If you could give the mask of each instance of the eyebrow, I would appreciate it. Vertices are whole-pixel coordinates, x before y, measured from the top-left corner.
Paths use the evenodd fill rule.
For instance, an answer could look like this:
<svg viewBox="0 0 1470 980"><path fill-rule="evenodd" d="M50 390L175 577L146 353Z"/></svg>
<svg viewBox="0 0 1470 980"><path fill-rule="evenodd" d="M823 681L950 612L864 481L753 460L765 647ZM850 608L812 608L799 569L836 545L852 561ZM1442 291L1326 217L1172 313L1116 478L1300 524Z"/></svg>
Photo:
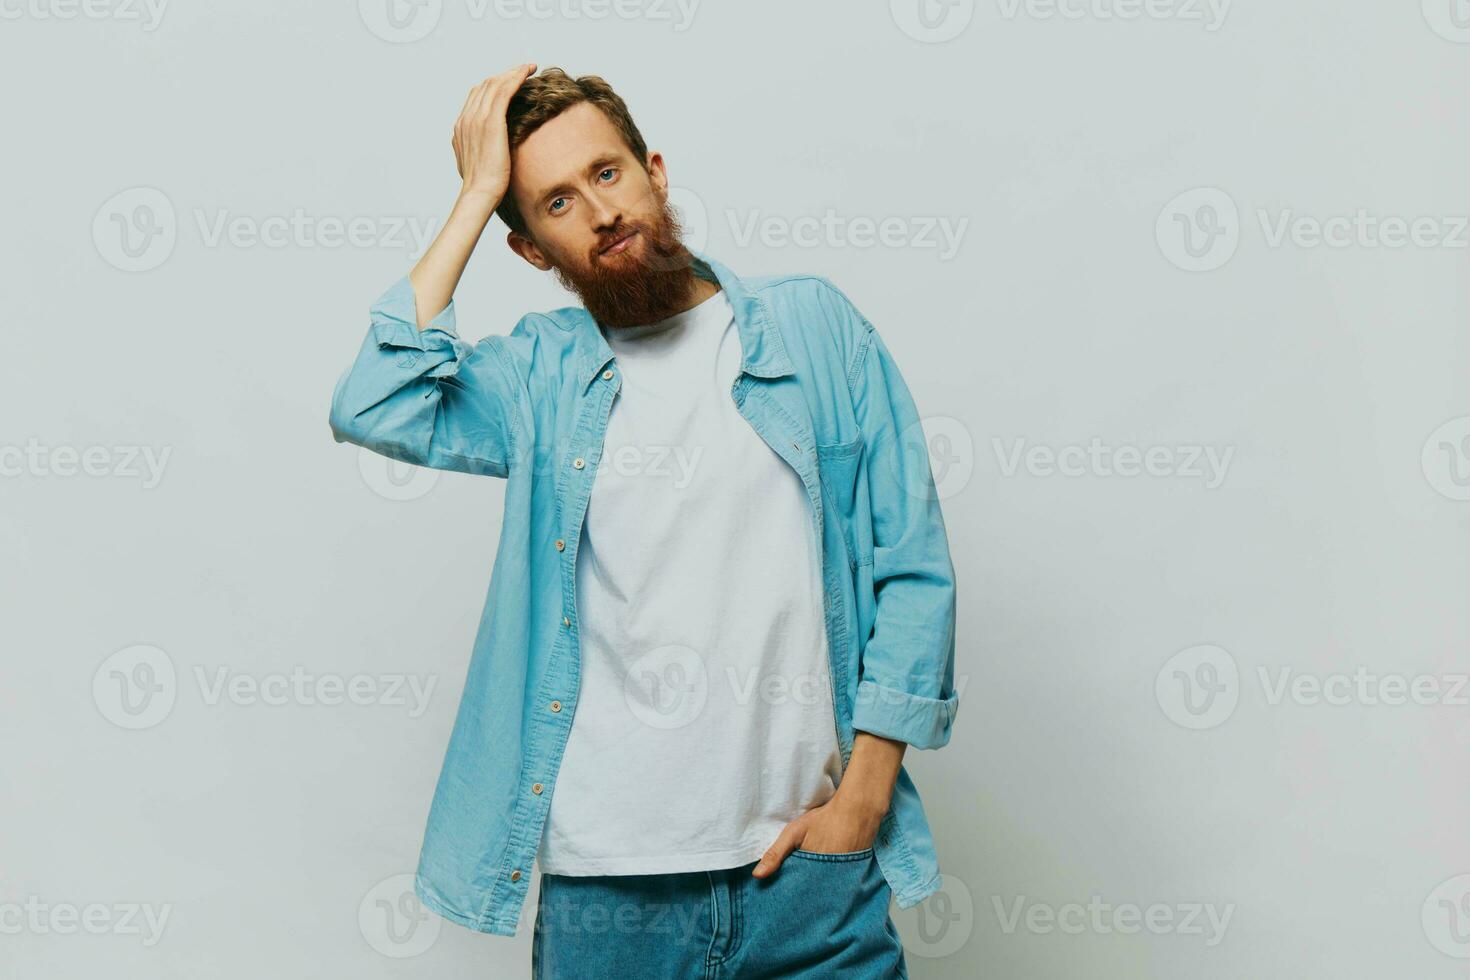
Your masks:
<svg viewBox="0 0 1470 980"><path fill-rule="evenodd" d="M562 182L541 193L535 200L537 209L542 207L557 195L567 192L571 189L568 183ZM613 154L604 154L590 163L583 173L593 173L605 169L608 165L619 163L619 158Z"/></svg>

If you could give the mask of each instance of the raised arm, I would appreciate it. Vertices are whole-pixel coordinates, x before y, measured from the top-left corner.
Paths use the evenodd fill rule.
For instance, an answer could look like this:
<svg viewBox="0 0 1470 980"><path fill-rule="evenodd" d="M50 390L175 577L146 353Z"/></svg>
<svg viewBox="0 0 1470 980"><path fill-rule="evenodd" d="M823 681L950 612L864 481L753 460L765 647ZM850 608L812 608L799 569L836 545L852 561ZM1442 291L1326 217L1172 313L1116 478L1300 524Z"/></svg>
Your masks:
<svg viewBox="0 0 1470 980"><path fill-rule="evenodd" d="M417 326L424 329L450 302L469 259L487 223L509 188L511 161L506 114L511 96L537 68L534 64L524 64L483 81L471 89L455 125L452 142L462 185L458 198L443 228L410 273L419 315Z"/></svg>
<svg viewBox="0 0 1470 980"><path fill-rule="evenodd" d="M462 187L448 221L413 270L385 291L371 307L369 333L353 364L338 381L331 400L330 423L335 440L357 444L394 459L425 466L505 477L514 455L519 415L525 390L524 377L503 336L490 336L471 346L457 336L452 297L481 234L509 186L510 158L505 114L510 97L536 67L526 63L473 87L455 125L453 144Z"/></svg>

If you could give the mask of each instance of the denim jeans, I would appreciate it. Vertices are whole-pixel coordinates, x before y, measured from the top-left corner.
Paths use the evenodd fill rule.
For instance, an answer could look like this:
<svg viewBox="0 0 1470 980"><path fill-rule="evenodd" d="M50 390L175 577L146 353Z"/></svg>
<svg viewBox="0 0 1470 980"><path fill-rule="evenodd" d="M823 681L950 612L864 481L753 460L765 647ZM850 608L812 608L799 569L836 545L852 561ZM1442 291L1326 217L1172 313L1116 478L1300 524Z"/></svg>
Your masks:
<svg viewBox="0 0 1470 980"><path fill-rule="evenodd" d="M888 913L891 891L871 850L831 854L796 850L772 877L761 880L751 874L754 862L732 869L652 875L588 876L542 875L532 949L532 975L539 980L727 980L751 978L853 978L857 980L908 978L900 939Z"/></svg>

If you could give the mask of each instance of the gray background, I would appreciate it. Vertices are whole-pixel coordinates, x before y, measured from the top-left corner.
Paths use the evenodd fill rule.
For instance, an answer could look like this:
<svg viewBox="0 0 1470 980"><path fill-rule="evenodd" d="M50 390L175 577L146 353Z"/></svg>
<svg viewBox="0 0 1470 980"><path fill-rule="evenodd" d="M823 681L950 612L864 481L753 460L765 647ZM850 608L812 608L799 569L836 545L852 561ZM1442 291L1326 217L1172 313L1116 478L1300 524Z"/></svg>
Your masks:
<svg viewBox="0 0 1470 980"><path fill-rule="evenodd" d="M414 862L496 545L503 484L492 479L409 473L330 440L330 389L360 344L368 306L419 254L399 221L438 222L456 191L449 130L470 84L523 59L607 77L628 100L650 145L664 152L693 236L740 274L813 271L841 284L885 335L925 414L958 570L960 711L949 747L908 757L933 823L947 886L923 910L896 911L915 978L1462 977L1470 951L1465 590L1470 583L1470 364L1466 341L1470 4L1242 0L1215 12L1194 0L934 3L797 3L627 0L625 7L427 3L394 28L383 2L169 4L155 22L144 7L28 0L0 6L4 147L0 420L4 771L0 795L0 977L525 977L531 905L514 940L482 936L395 905ZM458 293L461 332L472 340L567 298L507 250L495 222ZM1314 243L1310 223L1360 215L1368 228L1421 219L1420 241L1393 247L1370 231ZM363 685L365 703L325 703L308 688L265 701L249 688L298 671L317 682ZM1127 477L1128 448L1154 452L1152 471ZM407 676L434 687L422 704L393 686ZM306 230L282 242L271 231L299 212ZM161 935L129 908L168 912ZM953 250L926 227L964 228ZM885 241L868 242L863 225L888 219ZM355 245L332 222L361 224Z"/></svg>

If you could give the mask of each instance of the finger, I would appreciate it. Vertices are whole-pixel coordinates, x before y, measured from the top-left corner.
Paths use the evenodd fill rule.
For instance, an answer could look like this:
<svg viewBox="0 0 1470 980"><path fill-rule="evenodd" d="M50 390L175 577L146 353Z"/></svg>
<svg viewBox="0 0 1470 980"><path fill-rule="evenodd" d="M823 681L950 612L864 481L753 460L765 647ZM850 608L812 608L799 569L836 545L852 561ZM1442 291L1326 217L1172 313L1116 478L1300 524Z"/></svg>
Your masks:
<svg viewBox="0 0 1470 980"><path fill-rule="evenodd" d="M484 107L487 103L498 79L490 78L482 82L472 94L465 107L464 116L467 120L476 120L482 115Z"/></svg>
<svg viewBox="0 0 1470 980"><path fill-rule="evenodd" d="M486 79L486 87L491 93L507 86L517 87L527 76L526 71L527 65L522 64Z"/></svg>
<svg viewBox="0 0 1470 980"><path fill-rule="evenodd" d="M495 83L488 92L486 100L479 107L486 118L501 119L505 117L510 100L536 68L535 64L525 64L495 79Z"/></svg>
<svg viewBox="0 0 1470 980"><path fill-rule="evenodd" d="M521 66L484 79L465 106L469 119L482 120L486 115L488 109L500 90L508 84L520 85L520 81L515 79L515 74L526 66Z"/></svg>
<svg viewBox="0 0 1470 980"><path fill-rule="evenodd" d="M805 835L805 827L796 822L792 822L786 826L776 840L761 857L753 870L753 875L758 878L765 878L776 872L789 854L799 846Z"/></svg>
<svg viewBox="0 0 1470 980"><path fill-rule="evenodd" d="M508 107L514 93L518 90L517 86L509 85L494 94L485 107L485 116L487 120L494 120L501 123L508 118Z"/></svg>
<svg viewBox="0 0 1470 980"><path fill-rule="evenodd" d="M533 63L523 63L503 73L499 77L512 82L517 86L536 71L537 66Z"/></svg>
<svg viewBox="0 0 1470 980"><path fill-rule="evenodd" d="M467 96L460 113L459 118L462 120L469 111L471 106L474 102L477 95L483 88L485 83L483 81L476 84L469 89Z"/></svg>

